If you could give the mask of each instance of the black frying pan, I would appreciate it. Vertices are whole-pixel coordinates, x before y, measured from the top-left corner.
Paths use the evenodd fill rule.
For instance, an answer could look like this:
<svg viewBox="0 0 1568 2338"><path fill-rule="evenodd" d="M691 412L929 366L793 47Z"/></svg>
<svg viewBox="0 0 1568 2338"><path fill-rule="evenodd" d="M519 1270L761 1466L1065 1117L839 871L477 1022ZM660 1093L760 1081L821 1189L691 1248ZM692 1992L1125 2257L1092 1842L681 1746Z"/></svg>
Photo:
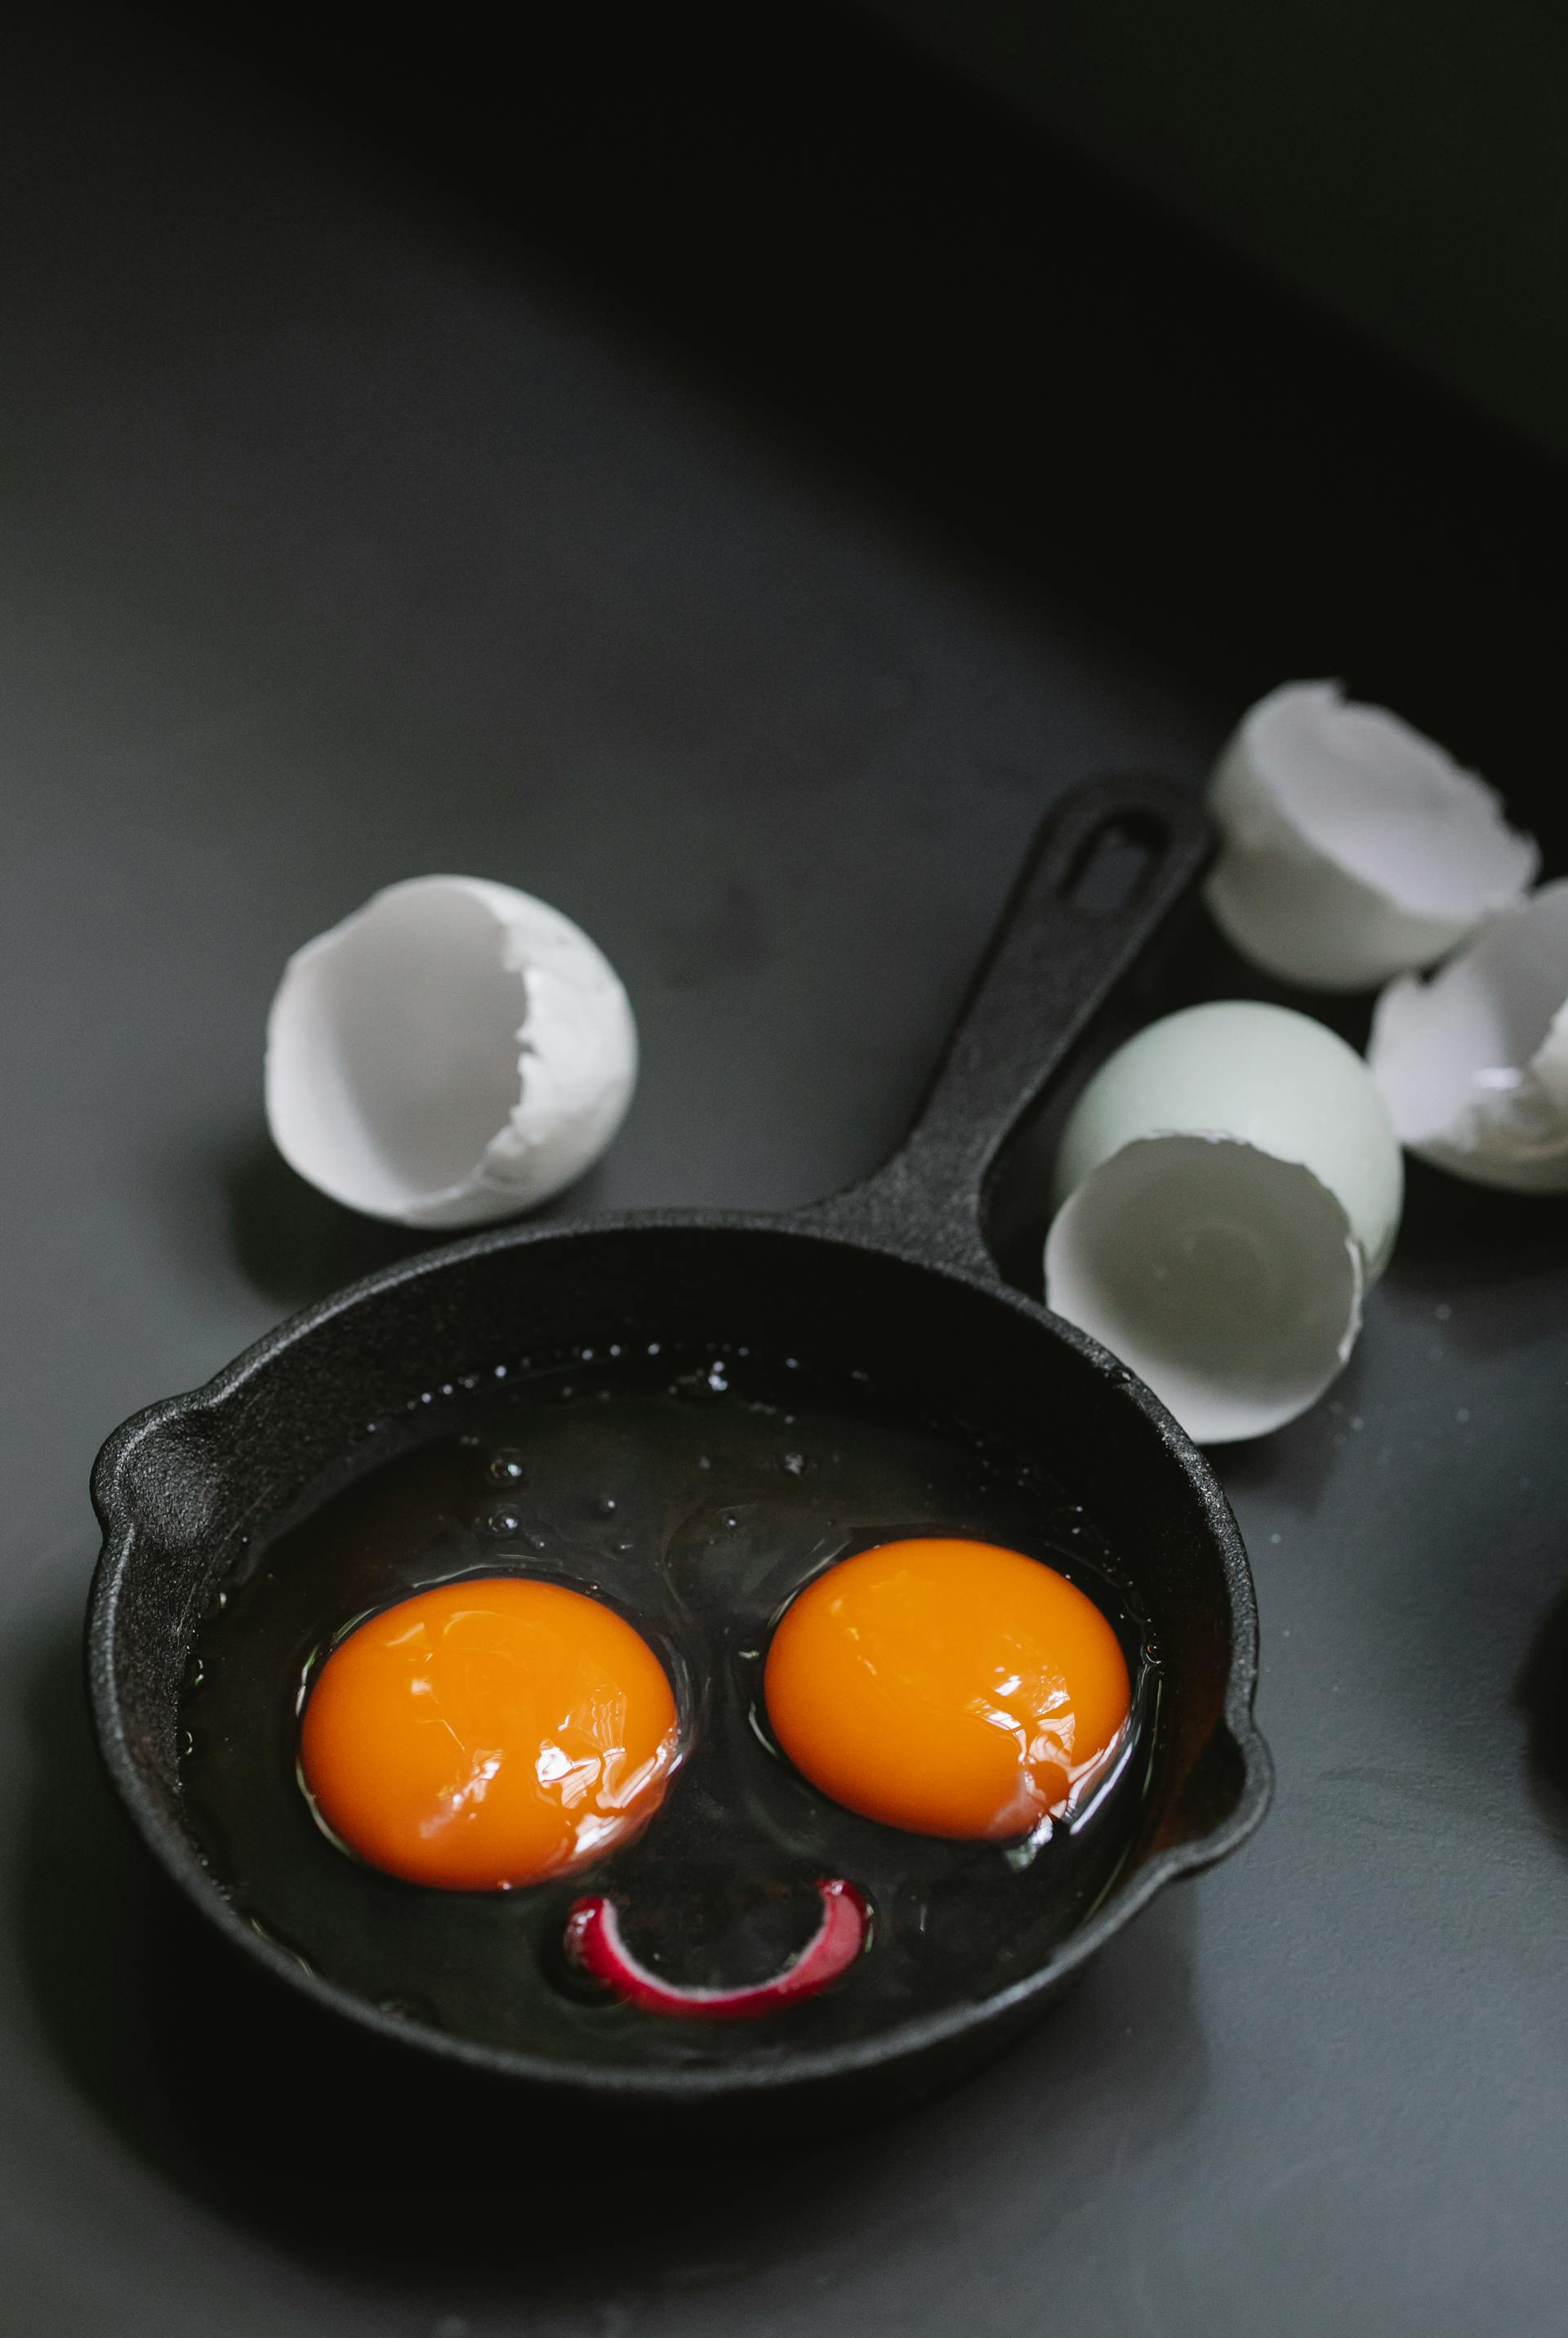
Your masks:
<svg viewBox="0 0 1568 2338"><path fill-rule="evenodd" d="M109 1439L93 1480L105 1541L88 1609L87 1652L93 1716L111 1779L153 1854L204 1917L246 1957L334 2014L396 2045L582 2102L606 2094L651 2109L779 2113L830 2097L856 2107L909 2097L979 2063L1009 2039L1163 1883L1225 1855L1256 1827L1269 1801L1270 1765L1251 1718L1258 1626L1247 1558L1227 1502L1203 1459L1148 1390L1093 1341L1001 1282L983 1234L987 1186L1004 1144L1093 1014L1202 873L1210 848L1203 816L1186 794L1160 783L1105 782L1071 796L1047 821L909 1139L880 1174L844 1194L786 1218L657 1212L573 1227L508 1227L398 1263L281 1325L203 1389L142 1411ZM1136 1833L1122 1863L1066 1924L975 1940L972 1965L911 1979L863 2032L832 2031L802 2008L771 2015L721 2057L658 2022L657 2050L498 2045L441 2028L414 2014L300 1964L216 1877L199 1849L181 1793L176 1743L181 1685L200 1618L244 1542L258 1543L362 1446L368 1418L401 1415L413 1391L490 1371L495 1356L634 1346L652 1331L674 1351L714 1347L840 1359L896 1415L983 1431L1009 1453L1041 1459L1107 1539L1161 1656L1161 1689ZM549 1991L546 1950L536 1942L518 1966L520 1991ZM852 1821L893 1874L908 1839ZM560 1896L539 1901L541 1934L560 1931Z"/></svg>

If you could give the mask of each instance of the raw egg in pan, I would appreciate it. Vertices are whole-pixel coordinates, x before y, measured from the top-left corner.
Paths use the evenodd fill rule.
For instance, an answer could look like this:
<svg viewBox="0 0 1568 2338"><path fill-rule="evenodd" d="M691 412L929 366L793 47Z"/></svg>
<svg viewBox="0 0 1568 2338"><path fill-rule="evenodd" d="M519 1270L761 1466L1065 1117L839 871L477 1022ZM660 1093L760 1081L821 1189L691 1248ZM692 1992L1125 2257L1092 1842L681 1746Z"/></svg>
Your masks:
<svg viewBox="0 0 1568 2338"><path fill-rule="evenodd" d="M804 1777L834 1801L872 1820L919 1834L1002 1841L1028 1833L1069 1801L1075 1783L1102 1762L1128 1724L1132 1695L1127 1665L1115 1630L1091 1599L1053 1567L1011 1548L958 1537L916 1537L878 1545L837 1563L797 1595L777 1626L766 1663L763 1698L777 1743Z"/></svg>
<svg viewBox="0 0 1568 2338"><path fill-rule="evenodd" d="M729 1356L721 1394L710 1354L517 1373L465 1395L438 1427L409 1406L412 1434L234 1565L207 1614L180 1703L181 1788L205 1853L241 1911L331 1982L461 2038L549 2057L590 2050L618 2065L744 2061L769 2031L865 2041L916 2007L970 1999L1036 1964L1111 1888L1143 1827L1161 1682L1152 1629L1094 1519L1011 1452L889 1422L872 1400L792 1368ZM906 1795L863 1816L875 1773L834 1785L785 1710L783 1653L824 1592L851 1586L877 1545L962 1537L982 1554L959 1568L959 1614L975 1622L982 1566L1001 1566L1023 1594L1078 1587L1125 1656L1133 1712L1100 1768L1073 1775L1093 1735L1080 1685L1070 1748L1061 1703L1044 1714L1065 1766L1020 1779L1017 1743L984 1725L982 1752L1004 1758L973 1808L946 1811L952 1834L910 1831L908 1743L936 1742L932 1712L896 1714L883 1749ZM986 1675L990 1710L1011 1726L1024 1720L1023 1664ZM602 1662L580 1674L583 1637L503 1629L527 1616L588 1628ZM1068 1782L1072 1824L1035 1823Z"/></svg>
<svg viewBox="0 0 1568 2338"><path fill-rule="evenodd" d="M679 1754L678 1707L660 1658L628 1621L597 1599L556 1583L507 1577L467 1577L410 1596L359 1623L331 1652L310 1689L300 1733L300 1777L328 1831L368 1864L415 1883L471 1892L503 1890L568 1872L627 1842L658 1809Z"/></svg>

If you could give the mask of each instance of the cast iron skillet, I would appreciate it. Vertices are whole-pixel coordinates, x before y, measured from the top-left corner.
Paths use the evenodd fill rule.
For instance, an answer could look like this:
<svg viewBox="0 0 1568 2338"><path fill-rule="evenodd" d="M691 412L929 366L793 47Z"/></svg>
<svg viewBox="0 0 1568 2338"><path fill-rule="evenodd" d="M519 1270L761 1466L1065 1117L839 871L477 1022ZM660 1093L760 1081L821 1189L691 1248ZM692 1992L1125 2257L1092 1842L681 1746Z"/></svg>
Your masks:
<svg viewBox="0 0 1568 2338"><path fill-rule="evenodd" d="M1096 1343L1001 1282L982 1233L988 1182L1004 1141L1095 1011L1204 870L1210 843L1200 810L1164 783L1112 781L1070 796L1046 822L907 1143L869 1182L787 1218L659 1211L569 1227L506 1227L394 1265L281 1325L202 1389L139 1413L104 1445L93 1480L104 1540L87 1617L92 1713L110 1778L157 1860L221 1935L295 1991L399 2047L536 2087L577 2107L603 2093L658 2113L780 2114L906 2099L981 2062L1008 2040L1163 1883L1232 1851L1262 1818L1271 1784L1268 1755L1251 1720L1258 1627L1248 1561L1228 1504L1205 1461L1149 1390ZM858 1361L913 1418L985 1422L1016 1452L1046 1452L1121 1555L1162 1650L1164 1695L1145 1824L1110 1894L1031 1971L988 1994L920 2005L850 2044L792 2048L782 2014L755 2058L663 2067L588 2064L498 2048L406 2019L306 1969L248 1922L203 1865L183 1812L176 1758L177 1698L198 1620L244 1533L256 1537L356 1446L368 1419L405 1406L412 1390L487 1367L495 1355L657 1334L671 1342L743 1341L783 1354L841 1349L852 1324ZM1108 840L1136 854L1137 879L1111 907L1097 907Z"/></svg>

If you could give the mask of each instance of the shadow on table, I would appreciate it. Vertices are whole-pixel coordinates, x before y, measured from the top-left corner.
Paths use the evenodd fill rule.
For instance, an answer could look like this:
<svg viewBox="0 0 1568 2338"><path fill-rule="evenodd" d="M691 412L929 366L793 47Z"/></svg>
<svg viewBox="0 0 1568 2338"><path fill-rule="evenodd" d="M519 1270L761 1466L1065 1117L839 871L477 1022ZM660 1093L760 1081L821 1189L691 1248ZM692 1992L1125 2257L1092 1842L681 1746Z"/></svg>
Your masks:
<svg viewBox="0 0 1568 2338"><path fill-rule="evenodd" d="M1544 1816L1563 1844L1568 1849L1568 1590L1566 1586L1544 1616L1518 1682L1514 1696L1526 1719L1526 1756L1532 1787Z"/></svg>
<svg viewBox="0 0 1568 2338"><path fill-rule="evenodd" d="M485 1228L478 1226L422 1233L359 1214L317 1191L292 1170L260 1131L219 1159L212 1171L223 1197L227 1237L235 1263L252 1288L277 1306L294 1311L378 1270ZM601 1205L602 1174L595 1169L540 1211L504 1223L522 1225L592 1215Z"/></svg>
<svg viewBox="0 0 1568 2338"><path fill-rule="evenodd" d="M428 2068L358 2038L241 1965L157 1876L110 1799L90 1744L74 1626L36 1647L24 1697L37 1778L19 1859L24 1971L44 2029L74 2083L130 2146L191 2196L282 2247L373 2287L425 2285L447 2304L520 2294L542 2311L617 2313L745 2275L757 2282L808 2255L823 2281L830 2255L883 2244L925 2205L938 2219L962 2173L965 2196L981 2202L1015 2181L1020 2155L1039 2165L1038 2218L1068 2215L1144 2137L1152 2145L1202 2101L1205 2055L1188 1995L1189 1900L1168 1895L1021 2048L950 2096L858 2137L839 2128L791 2152L750 2146L688 2155L626 2132L613 2109L593 2129L566 2131L521 2092ZM1063 2182L1059 2137L1069 2127L1080 2139L1072 2181Z"/></svg>
<svg viewBox="0 0 1568 2338"><path fill-rule="evenodd" d="M1568 1208L1562 1196L1517 1194L1471 1184L1406 1156L1406 1202L1396 1249L1388 1272L1389 1287L1430 1296L1436 1304L1448 1304L1475 1288L1492 1295L1518 1286L1532 1287L1544 1272L1560 1272L1568 1252ZM1486 1353L1511 1345L1514 1327L1506 1312L1492 1305L1478 1321L1462 1306L1449 1323L1450 1336L1465 1349Z"/></svg>
<svg viewBox="0 0 1568 2338"><path fill-rule="evenodd" d="M331 1291L427 1247L433 1238L356 1213L318 1192L291 1169L263 1134L259 1133L219 1166L229 1235L236 1262L248 1282L266 1299L289 1309L307 1304Z"/></svg>

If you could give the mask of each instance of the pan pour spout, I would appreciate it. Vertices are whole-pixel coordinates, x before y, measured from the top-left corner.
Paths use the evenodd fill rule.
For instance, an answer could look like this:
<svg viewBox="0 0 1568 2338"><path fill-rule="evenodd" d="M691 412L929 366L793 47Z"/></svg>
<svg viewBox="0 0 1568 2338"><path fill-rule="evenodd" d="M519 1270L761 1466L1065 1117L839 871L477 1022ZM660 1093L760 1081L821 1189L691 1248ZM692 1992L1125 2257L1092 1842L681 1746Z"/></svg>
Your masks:
<svg viewBox="0 0 1568 2338"><path fill-rule="evenodd" d="M869 1911L864 1897L853 1884L842 1879L822 1879L818 1884L823 1913L818 1929L798 1956L765 1982L730 1989L684 1987L667 1981L638 1960L626 1944L613 1902L603 1896L583 1898L572 1908L566 1929L566 1952L578 1966L624 2000L647 2012L707 2020L750 2019L818 1992L840 1977L861 1954L869 1934Z"/></svg>

